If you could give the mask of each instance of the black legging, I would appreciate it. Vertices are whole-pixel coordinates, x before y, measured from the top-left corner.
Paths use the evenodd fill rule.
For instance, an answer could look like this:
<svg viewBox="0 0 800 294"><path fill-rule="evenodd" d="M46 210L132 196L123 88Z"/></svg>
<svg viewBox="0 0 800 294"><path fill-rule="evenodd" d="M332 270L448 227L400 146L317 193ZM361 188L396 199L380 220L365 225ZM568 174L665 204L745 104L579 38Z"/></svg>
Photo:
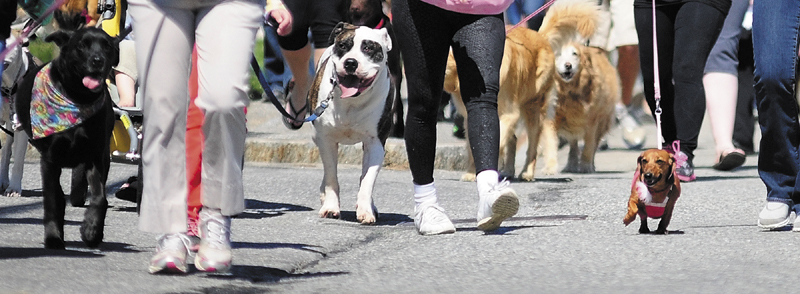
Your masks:
<svg viewBox="0 0 800 294"><path fill-rule="evenodd" d="M403 57L408 86L408 113L405 132L405 142L414 183L424 185L433 182L433 170L436 148L436 123L448 53L451 46L457 63L462 95L468 114L468 129L471 148L477 172L497 169L499 142L499 122L497 110L497 95L499 87L499 69L501 64L505 38L503 15L471 15L452 12L415 0L395 0L392 7L395 32Z"/></svg>
<svg viewBox="0 0 800 294"><path fill-rule="evenodd" d="M726 15L719 10L700 2L690 2L683 4L676 4L656 7L659 76L661 92L662 124L662 134L667 145L671 144L674 140L680 140L681 144L680 149L693 159L706 107L704 88L702 82L706 60L721 30ZM634 7L635 22L639 40L639 49L645 96L652 112L655 112L653 51L652 34L653 28L651 8Z"/></svg>

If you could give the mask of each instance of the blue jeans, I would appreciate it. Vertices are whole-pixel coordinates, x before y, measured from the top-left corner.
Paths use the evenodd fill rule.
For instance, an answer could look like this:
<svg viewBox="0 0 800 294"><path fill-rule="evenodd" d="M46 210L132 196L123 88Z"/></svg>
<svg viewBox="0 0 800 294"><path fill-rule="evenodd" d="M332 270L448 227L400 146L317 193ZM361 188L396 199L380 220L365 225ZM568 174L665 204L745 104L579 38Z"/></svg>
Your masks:
<svg viewBox="0 0 800 294"><path fill-rule="evenodd" d="M265 77L269 86L275 91L283 92L285 86L286 86L292 75L290 70L284 59L279 46L277 34L274 29L268 27L264 27L264 32L265 36L264 41L264 57Z"/></svg>
<svg viewBox="0 0 800 294"><path fill-rule="evenodd" d="M758 165L759 174L767 189L767 201L787 203L797 212L800 207L800 184L798 174L800 170L800 129L798 123L798 106L794 93L798 56L798 28L800 28L800 0L771 1L755 0L753 10L753 36L755 68L755 85L756 101L762 135Z"/></svg>
<svg viewBox="0 0 800 294"><path fill-rule="evenodd" d="M2 40L0 40L0 52L4 51L5 50L6 40L4 39ZM4 69L4 62L0 62L0 75L1 77ZM2 79L0 79L0 86L2 86Z"/></svg>
<svg viewBox="0 0 800 294"><path fill-rule="evenodd" d="M522 20L522 15L526 16L531 14L545 4L545 0L514 0L506 11L506 16L510 25L514 25ZM540 14L533 17L528 21L529 28L537 30L541 24L545 14L544 10Z"/></svg>

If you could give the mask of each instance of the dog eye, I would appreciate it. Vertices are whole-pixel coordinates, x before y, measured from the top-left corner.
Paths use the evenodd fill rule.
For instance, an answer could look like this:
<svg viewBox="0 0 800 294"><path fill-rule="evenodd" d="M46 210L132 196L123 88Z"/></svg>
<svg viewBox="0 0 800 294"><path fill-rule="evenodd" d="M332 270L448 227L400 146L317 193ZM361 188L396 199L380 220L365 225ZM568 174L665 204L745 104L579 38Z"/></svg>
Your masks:
<svg viewBox="0 0 800 294"><path fill-rule="evenodd" d="M666 162L664 160L660 159L659 159L655 162L659 164L663 164Z"/></svg>

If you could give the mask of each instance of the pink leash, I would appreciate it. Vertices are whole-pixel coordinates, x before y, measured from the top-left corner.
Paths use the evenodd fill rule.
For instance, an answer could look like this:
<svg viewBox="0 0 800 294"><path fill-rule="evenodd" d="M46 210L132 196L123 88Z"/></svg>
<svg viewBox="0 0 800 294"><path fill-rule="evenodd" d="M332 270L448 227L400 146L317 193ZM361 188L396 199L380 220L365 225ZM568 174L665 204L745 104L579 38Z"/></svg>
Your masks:
<svg viewBox="0 0 800 294"><path fill-rule="evenodd" d="M506 30L506 34L507 33L521 25L522 23L526 22L531 18L535 16L543 11L553 4L556 0L550 0L538 9L529 15L527 16L519 22Z"/></svg>
<svg viewBox="0 0 800 294"><path fill-rule="evenodd" d="M43 22L43 21L59 7L67 0L56 0L44 13L31 25L24 28L22 32L17 36L16 36L10 44L7 44L6 49L0 52L0 60L4 60L6 55L13 50L22 43L24 39L28 38Z"/></svg>
<svg viewBox="0 0 800 294"><path fill-rule="evenodd" d="M656 116L657 140L657 147L660 151L662 148L663 141L661 130L661 116L662 110L660 104L661 97L660 88L660 82L658 61L657 38L656 21L656 17L655 0L652 0L652 9L653 29L652 33L653 37L654 79L654 98L656 106L654 112Z"/></svg>

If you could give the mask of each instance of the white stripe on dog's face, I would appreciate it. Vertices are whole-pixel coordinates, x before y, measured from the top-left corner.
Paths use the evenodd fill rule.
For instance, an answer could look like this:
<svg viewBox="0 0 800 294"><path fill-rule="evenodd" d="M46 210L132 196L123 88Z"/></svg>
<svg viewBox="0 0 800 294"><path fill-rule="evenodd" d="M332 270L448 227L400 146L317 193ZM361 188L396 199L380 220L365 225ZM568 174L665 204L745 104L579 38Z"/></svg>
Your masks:
<svg viewBox="0 0 800 294"><path fill-rule="evenodd" d="M562 79L568 82L573 78L576 73L580 71L580 54L579 50L575 46L570 44L571 45L566 45L559 50L555 50L556 71Z"/></svg>
<svg viewBox="0 0 800 294"><path fill-rule="evenodd" d="M340 86L343 91L343 98L357 95L365 91L369 88L382 67L385 67L387 57L387 53L391 48L391 40L386 29L371 29L367 27L359 27L355 29L346 29L336 36L333 50L332 61L339 79Z"/></svg>

